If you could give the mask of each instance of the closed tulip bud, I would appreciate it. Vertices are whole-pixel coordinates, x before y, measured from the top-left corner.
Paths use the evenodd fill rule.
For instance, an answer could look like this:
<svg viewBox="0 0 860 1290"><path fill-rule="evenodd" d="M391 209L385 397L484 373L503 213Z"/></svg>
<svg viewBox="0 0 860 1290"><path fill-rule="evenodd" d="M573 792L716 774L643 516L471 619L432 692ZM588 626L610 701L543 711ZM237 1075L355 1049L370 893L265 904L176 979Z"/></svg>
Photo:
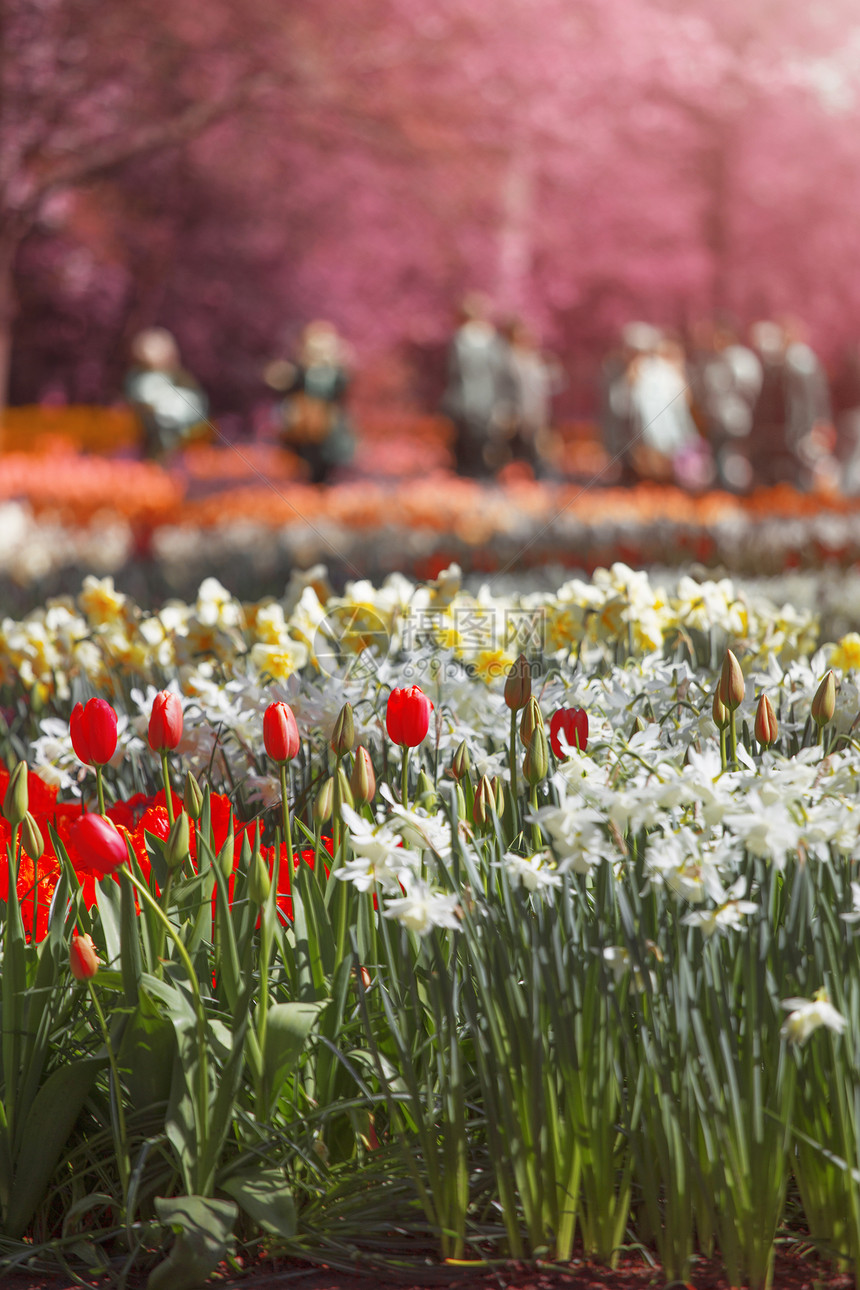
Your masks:
<svg viewBox="0 0 860 1290"><path fill-rule="evenodd" d="M776 741L778 734L778 725L772 705L767 695L762 694L759 699L755 715L754 734L758 743L766 748Z"/></svg>
<svg viewBox="0 0 860 1290"><path fill-rule="evenodd" d="M330 776L324 782L314 802L313 813L315 823L320 827L331 817L333 809L334 781Z"/></svg>
<svg viewBox="0 0 860 1290"><path fill-rule="evenodd" d="M482 828L491 822L492 812L495 808L495 797L489 777L485 774L481 778L475 793L473 807L473 819L475 824Z"/></svg>
<svg viewBox="0 0 860 1290"><path fill-rule="evenodd" d="M505 803L505 786L504 782L500 776L495 776L491 782L491 786L493 790L496 814L501 817L504 811Z"/></svg>
<svg viewBox="0 0 860 1290"><path fill-rule="evenodd" d="M731 650L727 648L722 668L719 686L719 696L725 707L731 712L737 709L743 701L745 692L745 684L742 670L736 657Z"/></svg>
<svg viewBox="0 0 860 1290"><path fill-rule="evenodd" d="M354 764L350 781L350 786L354 802L359 806L373 801L376 791L376 784L375 775L370 755L364 746L359 746L356 751Z"/></svg>
<svg viewBox="0 0 860 1290"><path fill-rule="evenodd" d="M72 826L71 839L75 850L85 868L100 878L111 874L128 860L128 852L125 837L108 817L89 813L80 817Z"/></svg>
<svg viewBox="0 0 860 1290"><path fill-rule="evenodd" d="M24 819L28 810L28 768L26 762L21 761L15 767L11 775L3 801L3 815L13 829L17 827Z"/></svg>
<svg viewBox="0 0 860 1290"><path fill-rule="evenodd" d="M350 783L342 766L338 766L337 771L337 776L340 794L341 803L347 805L350 809L354 809L354 799L351 788Z"/></svg>
<svg viewBox="0 0 860 1290"><path fill-rule="evenodd" d="M417 747L427 735L433 704L418 686L406 689L395 688L389 696L386 714L386 725L389 736L394 743L402 747Z"/></svg>
<svg viewBox="0 0 860 1290"><path fill-rule="evenodd" d="M559 735L563 735L568 747L576 748L580 751L586 751L589 729L588 714L581 708L561 708L554 713L550 722L550 744L557 759L564 760L568 757L560 742Z"/></svg>
<svg viewBox="0 0 860 1290"><path fill-rule="evenodd" d="M526 781L532 786L539 784L547 775L549 762L549 750L545 732L542 727L535 727L530 744L526 751L523 762L523 774Z"/></svg>
<svg viewBox="0 0 860 1290"><path fill-rule="evenodd" d="M183 730L183 712L181 699L178 694L168 691L161 691L154 699L148 729L148 742L152 751L175 750L181 741Z"/></svg>
<svg viewBox="0 0 860 1290"><path fill-rule="evenodd" d="M183 801L185 809L190 819L196 821L200 819L202 813L204 800L203 792L197 780L189 770L186 775L184 786Z"/></svg>
<svg viewBox="0 0 860 1290"><path fill-rule="evenodd" d="M525 707L531 695L531 667L522 652L512 665L507 676L504 692L505 704L513 711L518 711Z"/></svg>
<svg viewBox="0 0 860 1290"><path fill-rule="evenodd" d="M183 865L189 855L190 837L189 818L185 811L181 811L171 827L165 847L164 858L169 870L177 869Z"/></svg>
<svg viewBox="0 0 860 1290"><path fill-rule="evenodd" d="M455 752L452 762L452 772L456 780L460 781L469 773L470 767L470 759L466 740L462 740Z"/></svg>
<svg viewBox="0 0 860 1290"><path fill-rule="evenodd" d="M79 981L89 980L96 975L100 961L94 944L90 935L73 933L70 944L69 955L69 964L73 977Z"/></svg>
<svg viewBox="0 0 860 1290"><path fill-rule="evenodd" d="M718 683L714 692L712 707L712 714L714 722L718 729L722 730L728 727L730 719L730 714L721 697L720 692L720 683Z"/></svg>
<svg viewBox="0 0 860 1290"><path fill-rule="evenodd" d="M268 898L271 887L271 879L268 867L261 853L259 846L255 846L250 862L248 892L252 904L262 906Z"/></svg>
<svg viewBox="0 0 860 1290"><path fill-rule="evenodd" d="M418 775L416 790L416 802L425 809L429 811L435 810L437 799L437 795L432 781L423 768Z"/></svg>
<svg viewBox="0 0 860 1290"><path fill-rule="evenodd" d="M297 755L300 743L296 720L291 708L284 702L276 702L269 705L264 715L263 727L264 743L268 756L276 762L281 763L291 760Z"/></svg>
<svg viewBox="0 0 860 1290"><path fill-rule="evenodd" d="M456 788L457 811L459 819L465 819L466 815L466 801L462 786L458 781Z"/></svg>
<svg viewBox="0 0 860 1290"><path fill-rule="evenodd" d="M821 728L830 722L834 716L836 695L834 672L829 670L821 682L812 701L811 712L813 721Z"/></svg>
<svg viewBox="0 0 860 1290"><path fill-rule="evenodd" d="M85 705L77 703L70 717L70 736L76 756L87 765L101 766L109 762L117 748L117 714L108 702L98 697L93 697Z"/></svg>
<svg viewBox="0 0 860 1290"><path fill-rule="evenodd" d="M331 747L336 756L340 757L351 751L354 745L355 737L353 711L351 705L347 702L343 706L336 720L331 740Z"/></svg>
<svg viewBox="0 0 860 1290"><path fill-rule="evenodd" d="M33 862L37 862L42 856L44 852L44 840L41 832L34 818L28 811L23 818L21 837L24 851Z"/></svg>
<svg viewBox="0 0 860 1290"><path fill-rule="evenodd" d="M635 717L630 730L630 739L638 733L642 733L646 728L646 723L641 715L637 714Z"/></svg>
<svg viewBox="0 0 860 1290"><path fill-rule="evenodd" d="M529 749L534 731L537 727L544 728L543 718L535 696L531 696L524 709L520 724L520 738L525 748Z"/></svg>

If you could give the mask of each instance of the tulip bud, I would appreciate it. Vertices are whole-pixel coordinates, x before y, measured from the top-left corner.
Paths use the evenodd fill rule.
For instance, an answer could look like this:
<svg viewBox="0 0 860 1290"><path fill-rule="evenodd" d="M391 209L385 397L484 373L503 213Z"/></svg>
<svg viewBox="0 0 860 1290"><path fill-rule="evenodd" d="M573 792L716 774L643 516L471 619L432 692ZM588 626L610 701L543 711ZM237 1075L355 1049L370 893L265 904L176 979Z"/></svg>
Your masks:
<svg viewBox="0 0 860 1290"><path fill-rule="evenodd" d="M181 699L178 694L164 690L156 695L152 707L148 730L148 742L152 751L175 750L181 740L183 731L183 712Z"/></svg>
<svg viewBox="0 0 860 1290"><path fill-rule="evenodd" d="M482 828L491 822L492 812L495 807L495 797L489 777L485 774L481 779L475 792L473 807L473 819L475 824Z"/></svg>
<svg viewBox="0 0 860 1290"><path fill-rule="evenodd" d="M354 809L354 799L350 785L350 783L342 766L338 765L337 774L341 803L347 805L350 809Z"/></svg>
<svg viewBox="0 0 860 1290"><path fill-rule="evenodd" d="M22 822L28 812L28 768L26 762L20 761L15 767L11 775L4 798L3 807L3 814L13 830Z"/></svg>
<svg viewBox="0 0 860 1290"><path fill-rule="evenodd" d="M375 775L370 755L364 746L360 746L356 749L354 764L350 781L350 786L354 802L359 806L373 801L376 791L376 784Z"/></svg>
<svg viewBox="0 0 860 1290"><path fill-rule="evenodd" d="M639 713L635 717L630 730L630 739L638 733L642 733L646 728L646 723Z"/></svg>
<svg viewBox="0 0 860 1290"><path fill-rule="evenodd" d="M530 746L533 734L536 727L544 728L543 718L535 696L531 696L526 704L520 724L520 738L525 748Z"/></svg>
<svg viewBox="0 0 860 1290"><path fill-rule="evenodd" d="M330 776L324 782L314 802L313 813L315 823L320 827L332 816L333 804L334 780Z"/></svg>
<svg viewBox="0 0 860 1290"><path fill-rule="evenodd" d="M28 811L25 815L22 824L21 838L24 851L35 864L44 854L44 840L41 832L34 818Z"/></svg>
<svg viewBox="0 0 860 1290"><path fill-rule="evenodd" d="M435 810L437 802L437 795L432 781L423 768L418 775L416 787L416 802L426 810L431 811Z"/></svg>
<svg viewBox="0 0 860 1290"><path fill-rule="evenodd" d="M269 705L264 715L263 727L264 743L268 756L273 760L280 763L292 760L298 753L300 742L296 721L291 708L286 703L277 702Z"/></svg>
<svg viewBox="0 0 860 1290"><path fill-rule="evenodd" d="M456 787L457 813L460 820L465 819L466 815L466 800L461 783L457 782Z"/></svg>
<svg viewBox="0 0 860 1290"><path fill-rule="evenodd" d="M767 695L762 694L757 705L754 727L754 734L758 743L766 748L776 741L778 734L778 725L772 705Z"/></svg>
<svg viewBox="0 0 860 1290"><path fill-rule="evenodd" d="M183 865L189 854L190 835L189 818L185 811L181 811L172 825L166 842L164 856L168 868L172 870L177 869Z"/></svg>
<svg viewBox="0 0 860 1290"><path fill-rule="evenodd" d="M728 727L730 720L729 712L722 700L720 693L720 683L718 682L714 692L712 707L712 714L714 722L719 730L723 730Z"/></svg>
<svg viewBox="0 0 860 1290"><path fill-rule="evenodd" d="M200 819L202 813L204 801L203 792L197 780L189 770L186 775L184 787L183 800L185 809L190 819L196 821Z"/></svg>
<svg viewBox="0 0 860 1290"><path fill-rule="evenodd" d="M395 744L404 747L417 747L428 733L430 715L433 710L433 704L418 686L406 689L396 688L389 695L386 713L386 725L389 736Z"/></svg>
<svg viewBox="0 0 860 1290"><path fill-rule="evenodd" d="M530 744L526 751L523 763L523 774L525 779L531 786L535 786L545 778L548 772L549 752L545 731L542 727L535 727Z"/></svg>
<svg viewBox="0 0 860 1290"><path fill-rule="evenodd" d="M736 657L732 651L727 648L722 668L719 686L719 695L722 702L730 712L736 710L743 702L745 691L745 683L741 667Z"/></svg>
<svg viewBox="0 0 860 1290"><path fill-rule="evenodd" d="M72 935L69 952L69 964L73 977L80 982L93 978L97 973L100 961L94 944L89 934L79 935L75 931Z"/></svg>
<svg viewBox="0 0 860 1290"><path fill-rule="evenodd" d="M74 751L79 759L87 765L100 766L106 764L114 754L117 744L117 714L108 702L98 697L93 697L84 705L79 702L72 711L70 722L70 735Z"/></svg>
<svg viewBox="0 0 860 1290"><path fill-rule="evenodd" d="M71 841L83 868L99 878L106 877L128 861L127 840L109 818L90 812L76 820L71 829Z"/></svg>
<svg viewBox="0 0 860 1290"><path fill-rule="evenodd" d="M355 741L353 710L348 701L343 706L336 720L331 740L331 747L336 756L341 757L352 750Z"/></svg>
<svg viewBox="0 0 860 1290"><path fill-rule="evenodd" d="M522 652L509 669L504 690L504 697L506 705L513 711L518 711L525 707L531 695L531 667Z"/></svg>
<svg viewBox="0 0 860 1290"><path fill-rule="evenodd" d="M250 900L253 904L262 906L268 897L271 887L271 879L268 867L261 853L259 846L256 844L250 861L248 891Z"/></svg>
<svg viewBox="0 0 860 1290"><path fill-rule="evenodd" d="M456 750L452 762L452 772L456 780L460 781L469 773L470 767L470 759L467 744L464 739Z"/></svg>
<svg viewBox="0 0 860 1290"><path fill-rule="evenodd" d="M491 782L491 786L493 790L496 814L500 817L503 815L505 804L505 786L504 782L500 776L495 776Z"/></svg>
<svg viewBox="0 0 860 1290"><path fill-rule="evenodd" d="M821 729L830 722L834 716L836 695L834 674L832 670L828 670L821 682L812 701L811 714L813 720Z"/></svg>

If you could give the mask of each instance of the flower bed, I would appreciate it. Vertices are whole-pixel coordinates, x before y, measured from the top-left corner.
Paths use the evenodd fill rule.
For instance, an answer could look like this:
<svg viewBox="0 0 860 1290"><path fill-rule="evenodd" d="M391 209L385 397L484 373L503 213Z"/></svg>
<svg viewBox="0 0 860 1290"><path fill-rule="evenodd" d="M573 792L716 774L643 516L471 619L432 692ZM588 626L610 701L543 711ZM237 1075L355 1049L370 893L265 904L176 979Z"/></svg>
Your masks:
<svg viewBox="0 0 860 1290"><path fill-rule="evenodd" d="M860 1244L855 1176L860 1163L860 907L857 713L860 636L819 646L813 616L742 597L731 584L682 580L670 597L624 565L546 592L512 598L465 594L453 569L429 585L356 583L335 597L317 577L279 601L239 603L211 578L193 601L146 613L106 582L89 579L78 597L3 626L5 756L13 773L2 785L8 862L3 870L0 1245L8 1261L65 1257L79 1270L151 1268L150 1287L196 1285L231 1247L373 1266L404 1262L410 1240L446 1259L587 1257L613 1265L632 1242L652 1250L669 1280L689 1280L698 1258L718 1259L732 1284L768 1285L786 1223L836 1269L857 1265Z"/></svg>

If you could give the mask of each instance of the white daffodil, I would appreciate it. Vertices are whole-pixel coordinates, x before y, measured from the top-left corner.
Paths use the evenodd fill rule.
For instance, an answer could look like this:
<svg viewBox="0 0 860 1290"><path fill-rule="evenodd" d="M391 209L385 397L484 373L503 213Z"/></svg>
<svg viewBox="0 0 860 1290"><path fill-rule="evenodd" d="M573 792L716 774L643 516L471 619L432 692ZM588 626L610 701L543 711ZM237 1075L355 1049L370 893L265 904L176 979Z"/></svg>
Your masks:
<svg viewBox="0 0 860 1290"><path fill-rule="evenodd" d="M398 921L409 930L421 936L428 935L435 927L456 930L459 926L458 910L459 902L457 895L432 890L421 878L410 877L406 894L398 898L387 900L385 904L384 917Z"/></svg>
<svg viewBox="0 0 860 1290"><path fill-rule="evenodd" d="M782 1007L789 1010L789 1015L784 1023L780 1033L786 1040L801 1046L813 1032L823 1026L840 1036L846 1028L848 1022L830 1003L826 992L823 988L818 990L812 999L792 998L782 1001Z"/></svg>
<svg viewBox="0 0 860 1290"><path fill-rule="evenodd" d="M562 886L562 877L554 867L549 852L541 851L530 856L524 857L511 852L506 852L501 862L514 885L521 885L531 893Z"/></svg>

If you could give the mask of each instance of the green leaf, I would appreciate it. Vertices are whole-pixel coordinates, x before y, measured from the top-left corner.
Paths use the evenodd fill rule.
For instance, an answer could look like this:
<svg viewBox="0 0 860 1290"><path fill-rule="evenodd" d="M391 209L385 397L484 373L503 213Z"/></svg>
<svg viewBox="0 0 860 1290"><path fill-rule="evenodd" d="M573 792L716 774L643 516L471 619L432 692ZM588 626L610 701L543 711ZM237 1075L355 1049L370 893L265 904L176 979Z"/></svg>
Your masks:
<svg viewBox="0 0 860 1290"><path fill-rule="evenodd" d="M308 1036L319 1012L321 1004L290 1002L273 1005L268 1012L263 1056L264 1072L267 1085L273 1093L279 1089L297 1063L307 1041Z"/></svg>
<svg viewBox="0 0 860 1290"><path fill-rule="evenodd" d="M172 1226L178 1233L168 1258L154 1269L147 1282L147 1290L191 1290L204 1284L211 1273L225 1257L238 1211L235 1203L193 1195L175 1198L156 1198L154 1204L157 1216L163 1224Z"/></svg>
<svg viewBox="0 0 860 1290"><path fill-rule="evenodd" d="M141 988L142 960L134 889L126 870L122 869L120 873L121 903L121 939L120 952L121 970L125 1000L130 1007L137 1003Z"/></svg>
<svg viewBox="0 0 860 1290"><path fill-rule="evenodd" d="M292 1195L286 1184L284 1173L280 1168L262 1166L251 1171L235 1173L219 1183L219 1187L238 1202L243 1211L265 1230L286 1239L292 1238L298 1229L295 1203Z"/></svg>
<svg viewBox="0 0 860 1290"><path fill-rule="evenodd" d="M170 1021L161 1014L150 996L141 990L139 1004L128 1020L117 1055L132 1107L138 1111L169 1100L174 1059L177 1049L174 1028Z"/></svg>
<svg viewBox="0 0 860 1290"><path fill-rule="evenodd" d="M42 1198L82 1106L91 1089L97 1074L107 1063L104 1058L87 1058L61 1067L50 1076L35 1098L24 1123L21 1137L22 1148L15 1163L15 1174L5 1226L5 1235L14 1238L22 1237Z"/></svg>

